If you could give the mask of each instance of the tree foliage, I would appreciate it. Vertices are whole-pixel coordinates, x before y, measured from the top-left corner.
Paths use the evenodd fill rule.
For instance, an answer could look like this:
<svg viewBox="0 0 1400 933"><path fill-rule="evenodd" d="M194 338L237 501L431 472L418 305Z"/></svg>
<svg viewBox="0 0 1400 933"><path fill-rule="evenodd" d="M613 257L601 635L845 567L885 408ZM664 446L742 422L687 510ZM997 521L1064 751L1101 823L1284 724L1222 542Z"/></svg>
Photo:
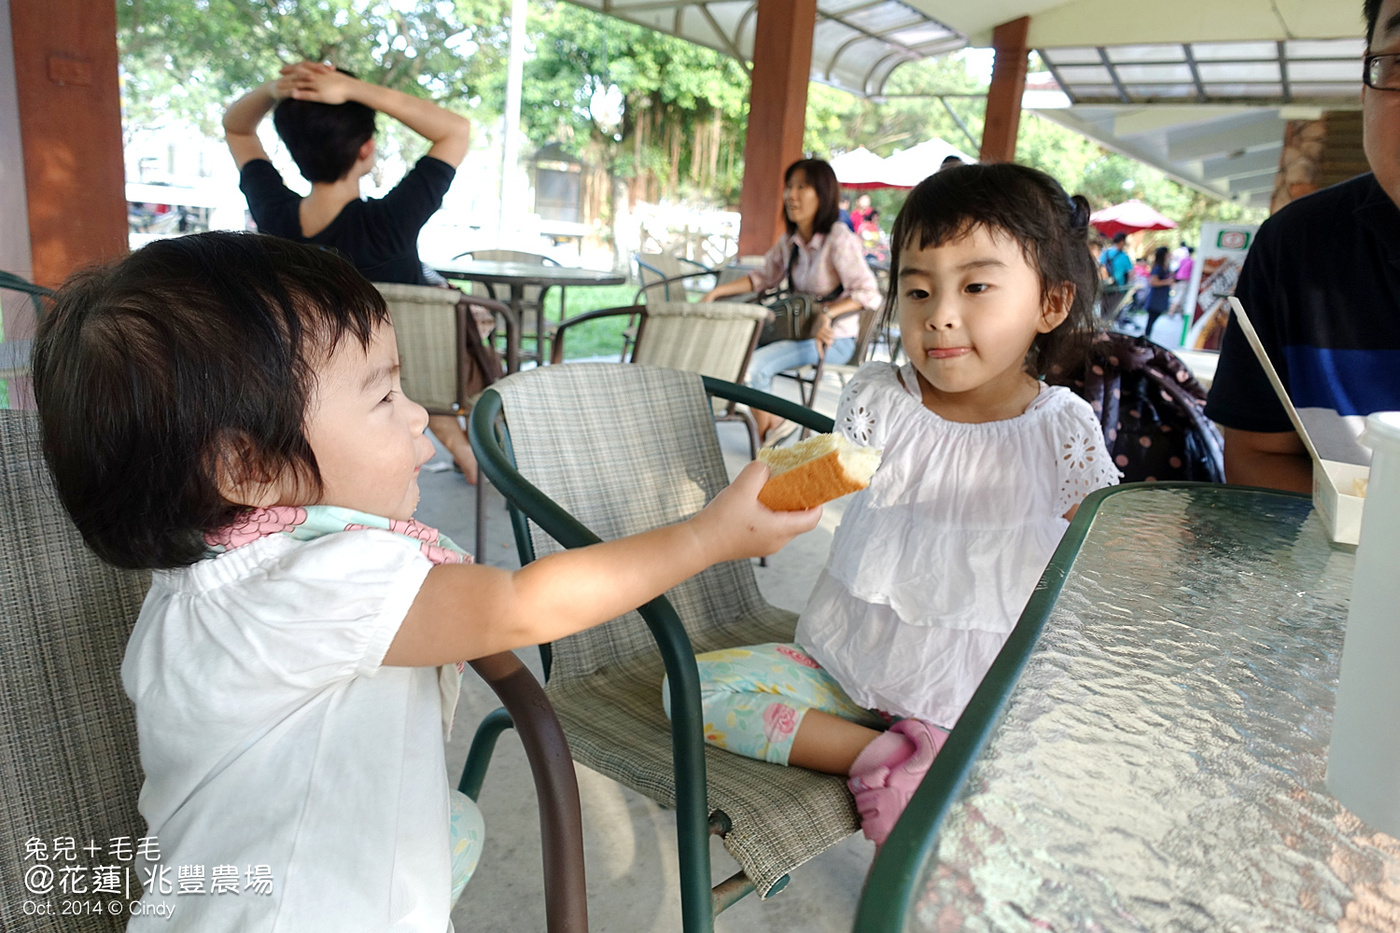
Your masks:
<svg viewBox="0 0 1400 933"><path fill-rule="evenodd" d="M656 201L660 197L728 200L736 197L742 178L743 133L747 115L748 80L741 65L732 59L702 47L564 2L545 2L532 9L529 32L532 54L525 67L522 118L525 133L535 145L557 140L584 160L595 216L606 213L609 196L619 182L630 184L632 197Z"/></svg>
<svg viewBox="0 0 1400 933"><path fill-rule="evenodd" d="M228 102L277 75L282 65L302 60L327 61L394 89L427 97L465 113L487 78L503 70L508 27L503 0L462 0L409 5L361 0L118 0L118 39L121 52L124 118L130 125L157 126L172 117L189 120L212 134Z"/></svg>

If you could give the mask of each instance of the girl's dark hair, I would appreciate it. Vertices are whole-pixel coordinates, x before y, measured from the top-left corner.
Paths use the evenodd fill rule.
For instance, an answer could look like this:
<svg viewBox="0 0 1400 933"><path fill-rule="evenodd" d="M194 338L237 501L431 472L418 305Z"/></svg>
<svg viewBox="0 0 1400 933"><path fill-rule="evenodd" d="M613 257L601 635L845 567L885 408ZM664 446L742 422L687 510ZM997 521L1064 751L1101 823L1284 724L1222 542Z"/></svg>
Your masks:
<svg viewBox="0 0 1400 933"><path fill-rule="evenodd" d="M813 227L814 234L828 234L840 217L839 198L839 186L834 171L828 162L818 159L801 159L788 166L784 174L784 185L790 182L794 172L801 170L808 183L818 194L819 203ZM791 235L795 233L797 226L783 211L787 233Z"/></svg>
<svg viewBox="0 0 1400 933"><path fill-rule="evenodd" d="M359 148L375 135L376 111L362 103L351 101L335 105L312 101L298 100L288 97L279 102L273 112L274 126L302 174L310 183L330 183L345 177L357 161ZM336 69L347 76L355 77L354 73L341 69Z"/></svg>
<svg viewBox="0 0 1400 933"><path fill-rule="evenodd" d="M1052 331L1036 336L1027 355L1027 369L1036 376L1070 370L1085 358L1094 325L1099 283L1096 267L1088 248L1090 204L1081 196L1069 197L1055 180L1039 170L1011 163L957 165L929 176L912 190L896 218L891 233L891 261L885 315L887 328L897 317L900 259L903 249L938 247L980 228L1008 235L1019 244L1028 263L1040 275L1042 303L1056 290L1067 283L1075 292L1066 320Z"/></svg>
<svg viewBox="0 0 1400 933"><path fill-rule="evenodd" d="M1381 5L1381 0L1363 0L1363 14L1366 24L1366 30L1367 50L1369 51L1374 38L1375 30Z"/></svg>
<svg viewBox="0 0 1400 933"><path fill-rule="evenodd" d="M33 376L44 452L60 498L88 545L103 559L122 568L164 568L190 564L206 555L205 534L229 523L244 508L220 494L219 475L254 482L287 477L314 498L322 478L302 428L316 366L348 334L368 348L374 326L389 319L382 296L349 263L328 251L258 234L212 232L155 242L112 264L77 274L59 290L53 310L40 321L33 352Z"/></svg>
<svg viewBox="0 0 1400 933"><path fill-rule="evenodd" d="M1159 269L1165 271L1169 271L1169 262L1170 250L1164 246L1158 246L1154 252L1153 267L1154 272Z"/></svg>

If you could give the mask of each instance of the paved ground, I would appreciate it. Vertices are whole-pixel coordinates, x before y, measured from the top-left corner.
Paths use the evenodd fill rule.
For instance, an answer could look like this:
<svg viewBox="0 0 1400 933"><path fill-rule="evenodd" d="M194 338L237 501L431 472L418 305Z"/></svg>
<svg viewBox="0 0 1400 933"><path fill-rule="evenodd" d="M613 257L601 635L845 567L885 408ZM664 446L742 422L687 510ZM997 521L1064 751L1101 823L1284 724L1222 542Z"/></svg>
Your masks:
<svg viewBox="0 0 1400 933"><path fill-rule="evenodd" d="M578 770L584 825L591 929L597 933L669 933L680 928L673 813L580 765ZM480 801L487 828L486 851L481 866L452 916L458 931L476 933L544 930L540 846L535 798L527 764L518 741L508 732L499 743ZM873 847L857 834L796 871L787 889L765 902L753 895L719 916L715 929L729 933L820 933L851 930L863 878L873 856ZM799 611L825 557L844 502L829 504L820 527L798 539L755 571L764 594L772 603ZM475 536L475 491L453 470L422 474L422 502L417 516L469 548ZM468 673L457 715L457 730L448 752L448 765L455 784L476 722L498 704L489 689ZM518 566L503 499L490 489L486 509L488 545L479 559L497 566ZM719 425L720 438L732 474L742 467L748 454L746 438L739 424ZM715 878L725 878L738 868L717 840L711 845ZM833 414L839 388L829 379L816 407ZM519 652L539 677L538 655L532 650ZM442 450L436 463L451 464Z"/></svg>

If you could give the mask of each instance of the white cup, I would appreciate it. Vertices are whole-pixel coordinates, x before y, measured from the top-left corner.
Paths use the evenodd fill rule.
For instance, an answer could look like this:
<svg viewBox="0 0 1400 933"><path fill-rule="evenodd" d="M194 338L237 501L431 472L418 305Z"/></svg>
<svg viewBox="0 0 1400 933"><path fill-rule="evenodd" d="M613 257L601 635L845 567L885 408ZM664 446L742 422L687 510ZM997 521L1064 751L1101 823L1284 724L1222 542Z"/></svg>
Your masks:
<svg viewBox="0 0 1400 933"><path fill-rule="evenodd" d="M1327 787L1342 804L1375 829L1400 838L1400 411L1369 414L1361 440L1374 450L1356 558L1354 580L1346 630L1326 776Z"/></svg>

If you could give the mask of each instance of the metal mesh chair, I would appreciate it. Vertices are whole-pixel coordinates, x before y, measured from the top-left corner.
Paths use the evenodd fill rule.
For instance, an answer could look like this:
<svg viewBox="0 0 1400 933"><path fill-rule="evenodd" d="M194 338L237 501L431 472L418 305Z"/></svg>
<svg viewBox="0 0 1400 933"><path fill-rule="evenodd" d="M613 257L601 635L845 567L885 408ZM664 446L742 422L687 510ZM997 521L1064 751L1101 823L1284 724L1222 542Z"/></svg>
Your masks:
<svg viewBox="0 0 1400 933"><path fill-rule="evenodd" d="M766 312L762 307L751 304L723 302L700 303L658 301L644 305L587 312L562 323L556 332L553 363L562 362L567 331L580 323L601 318L627 315L637 321L631 361L647 365L688 371L730 382L742 382ZM749 433L751 458L756 456L758 447L757 431L751 415L731 401L716 405L716 421L739 421L745 424Z"/></svg>
<svg viewBox="0 0 1400 933"><path fill-rule="evenodd" d="M26 885L26 841L35 837L50 844L55 837L73 837L80 847L90 841L103 847L102 864L121 864L105 857L109 840L126 836L133 845L146 831L136 803L142 780L133 710L120 682L120 668L128 637L150 584L149 573L110 568L87 549L57 499L39 448L37 419L32 412L0 411L0 699L0 853L0 928L42 933L118 933L126 928L126 912L43 916L23 907L36 898ZM540 805L547 923L551 933L586 933L587 921L581 823L577 786L567 741L537 681L510 651L471 662L509 710L496 713L500 729L516 723L532 769ZM485 769L464 770L458 789L476 798ZM141 880L131 871L131 900L139 897ZM82 900L99 904L95 894Z"/></svg>
<svg viewBox="0 0 1400 933"><path fill-rule="evenodd" d="M456 289L389 283L374 283L391 311L400 358L402 386L407 397L421 404L433 415L464 416L470 412L473 397L491 381L491 374L482 372L482 362L470 353L472 343L480 345L479 333L466 308L459 304L464 295ZM479 480L476 487L476 520L475 553L485 553L485 487ZM490 299L466 295L469 303L484 307L512 326L516 316L510 307Z"/></svg>
<svg viewBox="0 0 1400 933"><path fill-rule="evenodd" d="M851 359L844 364L828 364L823 357L815 364L781 372L779 376L795 379L799 384L799 396L806 407L813 407L822 379L828 375L835 375L843 388L849 378L869 359L875 343L874 338L881 316L881 310L862 310L839 313L833 319L833 323L854 315L859 315L857 336ZM804 439L810 432L805 427L801 435Z"/></svg>
<svg viewBox="0 0 1400 933"><path fill-rule="evenodd" d="M764 763L705 746L695 653L792 638L797 616L762 599L749 560L711 567L633 613L546 647L547 693L559 715L576 759L676 811L684 930L711 930L713 914L754 889L765 897L784 886L788 872L858 829L858 817L842 778ZM482 468L517 510L516 535L522 563L557 550L636 533L691 516L729 482L714 429L708 389L829 431L830 419L786 401L696 374L646 366L595 363L547 367L508 376L483 394L471 419L471 435ZM743 871L711 889L708 839L718 833ZM662 710L661 683L669 675L672 722Z"/></svg>
<svg viewBox="0 0 1400 933"><path fill-rule="evenodd" d="M638 252L635 257L638 268L638 276L642 284L642 290L653 296L666 301L684 301L692 294L700 294L710 289L699 287L697 279L713 279L717 270L694 260L673 254Z"/></svg>

